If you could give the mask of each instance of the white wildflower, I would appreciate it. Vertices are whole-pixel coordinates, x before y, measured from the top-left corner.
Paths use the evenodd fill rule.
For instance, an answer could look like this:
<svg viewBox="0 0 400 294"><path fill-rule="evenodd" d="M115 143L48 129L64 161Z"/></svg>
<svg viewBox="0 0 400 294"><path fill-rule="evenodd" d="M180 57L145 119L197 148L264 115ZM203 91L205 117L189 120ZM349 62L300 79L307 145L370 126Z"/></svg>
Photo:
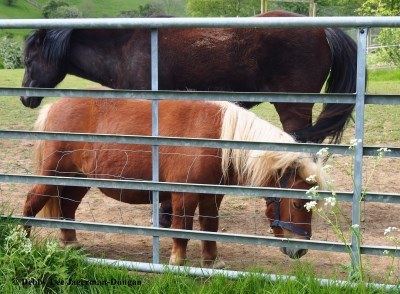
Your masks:
<svg viewBox="0 0 400 294"><path fill-rule="evenodd" d="M316 154L319 156L327 156L331 153L329 153L329 148L327 147L323 147L325 148L321 148Z"/></svg>
<svg viewBox="0 0 400 294"><path fill-rule="evenodd" d="M336 198L334 197L328 197L326 198L325 199L325 206L332 205L330 206L335 206L336 202Z"/></svg>
<svg viewBox="0 0 400 294"><path fill-rule="evenodd" d="M30 240L31 239L25 239L25 242L22 244L21 249L24 253L31 253L32 249L32 244Z"/></svg>
<svg viewBox="0 0 400 294"><path fill-rule="evenodd" d="M315 187L311 187L307 192L306 190L306 195L310 195L311 197L311 195L316 196L318 193L319 186L313 186Z"/></svg>
<svg viewBox="0 0 400 294"><path fill-rule="evenodd" d="M389 255L390 251L389 253L389 250L384 250L383 253L387 255Z"/></svg>
<svg viewBox="0 0 400 294"><path fill-rule="evenodd" d="M393 231L400 231L400 229L396 227L387 227L389 228L385 229L384 234L385 236L389 234Z"/></svg>
<svg viewBox="0 0 400 294"><path fill-rule="evenodd" d="M354 229L358 229L360 227L359 224L353 224L352 227Z"/></svg>
<svg viewBox="0 0 400 294"><path fill-rule="evenodd" d="M391 149L385 148L387 147L384 147L377 149L378 154L378 158L381 158L386 154L384 153L391 152Z"/></svg>
<svg viewBox="0 0 400 294"><path fill-rule="evenodd" d="M328 172L332 169L332 165L324 165L322 168L322 170L326 171L324 172Z"/></svg>
<svg viewBox="0 0 400 294"><path fill-rule="evenodd" d="M317 202L315 201L309 201L311 202L307 202L304 206L305 207L307 211L309 211L315 208L317 204Z"/></svg>
<svg viewBox="0 0 400 294"><path fill-rule="evenodd" d="M391 152L391 149L389 149L385 147L381 148L380 148L376 151L381 152L385 152L383 153L387 152Z"/></svg>
<svg viewBox="0 0 400 294"><path fill-rule="evenodd" d="M360 139L352 139L350 142L350 144L349 149L351 150L355 149L353 148L355 147L363 141Z"/></svg>
<svg viewBox="0 0 400 294"><path fill-rule="evenodd" d="M306 182L311 183L315 183L317 182L315 173L314 175L311 175L306 178Z"/></svg>
<svg viewBox="0 0 400 294"><path fill-rule="evenodd" d="M48 253L52 253L55 252L58 246L59 245L55 242L47 241L46 245L46 249Z"/></svg>

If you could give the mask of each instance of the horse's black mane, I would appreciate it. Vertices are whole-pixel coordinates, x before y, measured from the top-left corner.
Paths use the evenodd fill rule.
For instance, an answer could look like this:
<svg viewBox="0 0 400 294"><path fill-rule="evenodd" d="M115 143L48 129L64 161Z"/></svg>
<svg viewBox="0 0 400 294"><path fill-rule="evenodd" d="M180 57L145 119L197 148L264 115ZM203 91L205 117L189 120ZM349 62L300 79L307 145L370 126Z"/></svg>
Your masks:
<svg viewBox="0 0 400 294"><path fill-rule="evenodd" d="M42 57L49 62L53 63L57 63L66 56L68 50L70 45L71 36L74 29L68 28L63 29L43 29L34 31L26 40L25 45L25 49L24 54L26 57L30 48L36 44L40 44Z"/></svg>
<svg viewBox="0 0 400 294"><path fill-rule="evenodd" d="M25 44L24 56L28 56L29 49L36 44L40 44L41 50L41 56L48 62L57 64L61 60L65 57L69 49L71 37L74 30L73 28L66 28L64 29L42 29L34 31L30 36L26 39ZM161 18L169 18L174 16L159 14L155 14L148 17Z"/></svg>

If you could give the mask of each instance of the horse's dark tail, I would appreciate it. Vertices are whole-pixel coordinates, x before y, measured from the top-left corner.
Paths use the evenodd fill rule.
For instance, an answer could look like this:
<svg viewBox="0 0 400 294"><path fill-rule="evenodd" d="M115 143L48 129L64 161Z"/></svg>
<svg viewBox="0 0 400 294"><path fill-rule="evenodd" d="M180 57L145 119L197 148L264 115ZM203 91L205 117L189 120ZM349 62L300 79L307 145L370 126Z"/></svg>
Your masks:
<svg viewBox="0 0 400 294"><path fill-rule="evenodd" d="M341 30L334 28L326 28L325 32L331 53L331 67L325 90L328 93L355 93L356 89L357 61L357 46L353 39ZM350 118L355 105L353 104L324 104L323 110L317 119L314 125L299 131L294 134L297 140L301 142L312 142L319 143L323 142L326 137L331 137L330 143L338 143L341 139L345 128Z"/></svg>

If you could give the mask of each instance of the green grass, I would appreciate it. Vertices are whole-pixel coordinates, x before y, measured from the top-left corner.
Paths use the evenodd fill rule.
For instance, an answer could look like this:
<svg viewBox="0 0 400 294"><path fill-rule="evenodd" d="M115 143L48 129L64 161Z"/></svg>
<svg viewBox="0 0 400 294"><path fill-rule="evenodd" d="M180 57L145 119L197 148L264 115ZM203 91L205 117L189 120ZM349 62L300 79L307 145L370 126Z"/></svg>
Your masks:
<svg viewBox="0 0 400 294"><path fill-rule="evenodd" d="M382 145L397 146L400 139L400 106L396 105L365 105L365 137L364 142L368 145ZM367 94L389 94L400 95L400 68L391 68L387 69L374 69L368 70ZM278 116L272 104L268 103L264 103L252 109L256 114L279 127L281 126ZM345 132L342 142L349 143L354 137L354 122L350 122ZM321 111L322 104L316 104L313 112L314 120Z"/></svg>
<svg viewBox="0 0 400 294"><path fill-rule="evenodd" d="M247 276L241 276L236 280L231 280L221 275L208 278L194 278L184 272L178 275L171 272L166 272L162 274L145 274L100 264L89 263L85 260L86 256L82 251L61 248L54 240L43 240L39 243L35 238L25 239L23 230L17 228L17 223L10 219L2 219L0 223L0 283L2 287L2 293L101 293L239 293L325 293L329 294L342 293L391 293L381 289L368 288L363 282L352 287L336 285L334 281L328 285L321 285L310 266L304 263L296 263L295 280L286 280L278 276L277 281L272 281L260 275L261 271L256 271ZM394 289L392 293L397 293Z"/></svg>
<svg viewBox="0 0 400 294"><path fill-rule="evenodd" d="M30 109L23 106L18 97L0 96L0 129L31 129L40 109ZM0 69L0 87L21 87L24 70L20 69L14 70ZM97 85L90 81L71 76L69 76L58 86L61 88L76 88L80 89L95 85ZM54 101L54 98L45 98L43 103Z"/></svg>
<svg viewBox="0 0 400 294"><path fill-rule="evenodd" d="M41 10L28 3L27 1L23 1L21 0L15 1L15 5L11 6L11 7L4 4L2 0L0 2L0 19L31 18L35 19L38 18L42 18L42 14ZM0 29L0 38L7 35L16 37L14 38L22 43L26 35L28 35L31 30L29 29Z"/></svg>

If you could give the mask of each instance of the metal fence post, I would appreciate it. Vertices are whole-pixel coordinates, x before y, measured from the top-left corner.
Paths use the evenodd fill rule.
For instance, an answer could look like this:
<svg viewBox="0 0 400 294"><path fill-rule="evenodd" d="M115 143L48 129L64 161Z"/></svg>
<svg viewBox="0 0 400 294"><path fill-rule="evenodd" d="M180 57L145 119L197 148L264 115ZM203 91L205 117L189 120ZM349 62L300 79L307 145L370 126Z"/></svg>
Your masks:
<svg viewBox="0 0 400 294"><path fill-rule="evenodd" d="M361 269L361 259L360 250L361 242L360 229L361 207L360 203L362 199L362 171L364 127L365 85L366 87L366 64L367 42L368 28L357 28L357 35L358 48L357 59L357 71L356 94L355 119L355 140L356 144L354 148L354 173L353 196L352 219L352 240L351 251L353 272L356 272Z"/></svg>
<svg viewBox="0 0 400 294"><path fill-rule="evenodd" d="M151 32L151 88L153 91L158 90L158 29L152 29ZM158 183L159 179L159 145L152 145L152 180ZM152 203L153 212L152 216L153 220L153 227L159 227L159 191L152 191L152 197L153 205ZM152 100L152 136L158 136L158 100ZM153 263L158 265L159 261L159 237L154 235L153 240Z"/></svg>

